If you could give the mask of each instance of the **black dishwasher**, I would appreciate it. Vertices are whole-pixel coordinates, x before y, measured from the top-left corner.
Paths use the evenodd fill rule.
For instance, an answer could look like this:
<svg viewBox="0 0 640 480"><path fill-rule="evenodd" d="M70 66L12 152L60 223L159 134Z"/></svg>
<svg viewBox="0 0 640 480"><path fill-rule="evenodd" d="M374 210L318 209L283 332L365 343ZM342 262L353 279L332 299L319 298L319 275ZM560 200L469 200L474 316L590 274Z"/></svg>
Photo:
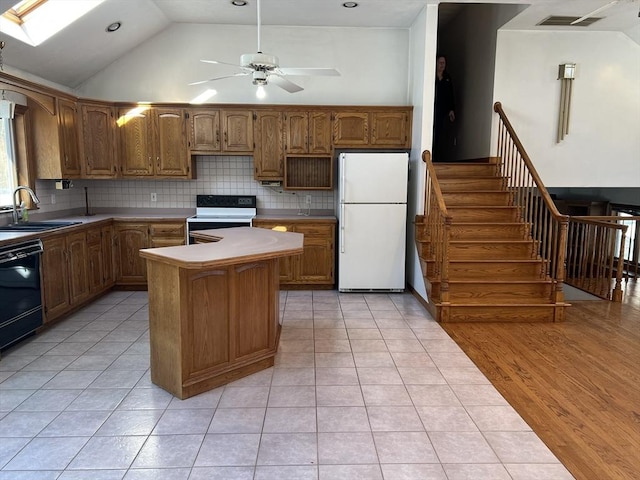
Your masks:
<svg viewBox="0 0 640 480"><path fill-rule="evenodd" d="M43 316L40 273L41 255L43 251L42 243L39 239L0 247L0 349L4 349L24 337L35 331L43 322Z"/></svg>

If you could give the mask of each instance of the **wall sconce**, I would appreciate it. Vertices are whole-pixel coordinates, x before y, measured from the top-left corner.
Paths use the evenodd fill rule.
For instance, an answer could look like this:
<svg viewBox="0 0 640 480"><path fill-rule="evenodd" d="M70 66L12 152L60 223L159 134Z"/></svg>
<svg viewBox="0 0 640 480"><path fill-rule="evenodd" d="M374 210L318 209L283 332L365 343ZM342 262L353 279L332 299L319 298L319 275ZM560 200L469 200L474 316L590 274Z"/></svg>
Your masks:
<svg viewBox="0 0 640 480"><path fill-rule="evenodd" d="M565 135L569 134L569 124L572 86L572 81L575 79L576 63L559 64L558 79L561 80L561 87L559 113L557 137L557 143L563 140Z"/></svg>

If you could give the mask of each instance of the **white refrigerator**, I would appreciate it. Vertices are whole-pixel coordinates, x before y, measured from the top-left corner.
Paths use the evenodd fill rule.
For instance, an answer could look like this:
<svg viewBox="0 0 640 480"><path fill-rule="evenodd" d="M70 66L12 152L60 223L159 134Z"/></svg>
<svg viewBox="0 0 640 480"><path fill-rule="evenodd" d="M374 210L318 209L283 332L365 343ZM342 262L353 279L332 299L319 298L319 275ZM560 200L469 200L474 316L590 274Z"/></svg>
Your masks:
<svg viewBox="0 0 640 480"><path fill-rule="evenodd" d="M338 196L337 200L338 232L338 291L403 291L405 287L405 269L407 194L409 161L407 153L341 153L338 158Z"/></svg>

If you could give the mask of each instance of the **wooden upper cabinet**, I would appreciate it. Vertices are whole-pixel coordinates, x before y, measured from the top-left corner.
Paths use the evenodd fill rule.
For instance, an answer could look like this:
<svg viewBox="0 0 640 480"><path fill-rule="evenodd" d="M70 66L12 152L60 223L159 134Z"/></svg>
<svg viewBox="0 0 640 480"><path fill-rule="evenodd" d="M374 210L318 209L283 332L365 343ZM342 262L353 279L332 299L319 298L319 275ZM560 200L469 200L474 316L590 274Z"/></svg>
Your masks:
<svg viewBox="0 0 640 480"><path fill-rule="evenodd" d="M184 109L171 108L160 108L154 109L155 125L154 133L155 135L154 143L156 158L156 167L155 174L161 176L167 176L186 177L189 172L189 164L187 154L186 129L185 114Z"/></svg>
<svg viewBox="0 0 640 480"><path fill-rule="evenodd" d="M208 109L197 110L193 109L189 111L190 141L189 148L192 153L199 153L203 154L210 153L218 153L221 149L220 120L220 110Z"/></svg>
<svg viewBox="0 0 640 480"><path fill-rule="evenodd" d="M117 174L115 132L116 127L115 120L115 113L113 107L101 105L84 104L80 107L82 122L82 146L84 166L84 176L88 178L114 178Z"/></svg>
<svg viewBox="0 0 640 480"><path fill-rule="evenodd" d="M240 153L251 154L254 150L254 141L253 112L246 110L222 110L221 115L222 143L222 151L228 153Z"/></svg>
<svg viewBox="0 0 640 480"><path fill-rule="evenodd" d="M255 127L255 133L256 145L254 153L254 176L256 180L282 180L284 176L284 164L283 133L283 113L275 111L273 112L259 112L256 114Z"/></svg>
<svg viewBox="0 0 640 480"><path fill-rule="evenodd" d="M78 119L77 106L75 102L64 99L56 99L56 115L53 115L32 99L27 98L27 102L31 121L31 132L34 160L36 167L36 178L45 179L80 178L82 173L79 150Z"/></svg>
<svg viewBox="0 0 640 480"><path fill-rule="evenodd" d="M77 103L60 99L58 101L58 112L60 128L60 139L62 163L62 170L63 176L75 177L80 176L82 172L79 152L78 129L78 118Z"/></svg>
<svg viewBox="0 0 640 480"><path fill-rule="evenodd" d="M409 147L409 112L397 112L371 112L371 122L372 126L371 133L371 145L382 146L400 146Z"/></svg>
<svg viewBox="0 0 640 480"><path fill-rule="evenodd" d="M121 164L121 172L123 176L154 176L154 167L152 143L152 110L150 109L136 113L130 113L132 109L129 107L118 109L118 134L120 147L119 152Z"/></svg>
<svg viewBox="0 0 640 480"><path fill-rule="evenodd" d="M290 112L285 115L285 150L288 155L303 154L308 154L329 155L331 152L331 120L329 112Z"/></svg>
<svg viewBox="0 0 640 480"><path fill-rule="evenodd" d="M178 108L159 108L148 108L150 109L130 115L131 108L124 108L117 111L120 124L118 131L120 144L121 168L123 176L149 177L153 176L166 177L190 177L192 173L188 156L186 137L186 117L184 109Z"/></svg>
<svg viewBox="0 0 640 480"><path fill-rule="evenodd" d="M334 112L333 133L333 142L334 146L365 146L369 144L369 112Z"/></svg>

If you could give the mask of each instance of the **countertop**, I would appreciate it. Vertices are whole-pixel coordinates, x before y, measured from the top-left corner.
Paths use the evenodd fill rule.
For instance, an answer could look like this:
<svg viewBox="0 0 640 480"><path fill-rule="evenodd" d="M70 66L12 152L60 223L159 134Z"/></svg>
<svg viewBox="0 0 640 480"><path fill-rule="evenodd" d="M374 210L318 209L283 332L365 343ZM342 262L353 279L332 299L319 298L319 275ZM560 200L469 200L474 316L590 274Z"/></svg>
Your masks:
<svg viewBox="0 0 640 480"><path fill-rule="evenodd" d="M78 227L111 220L120 221L134 221L147 222L156 220L161 221L184 221L196 212L191 211L187 214L163 211L156 213L150 213L148 209L140 212L124 212L120 211L99 213L88 216L81 214L42 218L32 215L31 221L65 221L78 222L82 225L73 225L43 232L0 232L0 246L38 238L42 238L61 233L67 233ZM332 215L299 215L295 213L265 212L257 215L255 219L262 220L287 221L305 222L324 221L336 222L336 217Z"/></svg>
<svg viewBox="0 0 640 480"><path fill-rule="evenodd" d="M204 243L189 245L144 249L140 250L140 255L145 258L189 269L200 269L216 267L221 267L254 261L266 260L285 256L303 254L303 234L288 232L278 232L266 229L239 227L228 228L198 231L198 235L205 235L213 239L213 243Z"/></svg>

